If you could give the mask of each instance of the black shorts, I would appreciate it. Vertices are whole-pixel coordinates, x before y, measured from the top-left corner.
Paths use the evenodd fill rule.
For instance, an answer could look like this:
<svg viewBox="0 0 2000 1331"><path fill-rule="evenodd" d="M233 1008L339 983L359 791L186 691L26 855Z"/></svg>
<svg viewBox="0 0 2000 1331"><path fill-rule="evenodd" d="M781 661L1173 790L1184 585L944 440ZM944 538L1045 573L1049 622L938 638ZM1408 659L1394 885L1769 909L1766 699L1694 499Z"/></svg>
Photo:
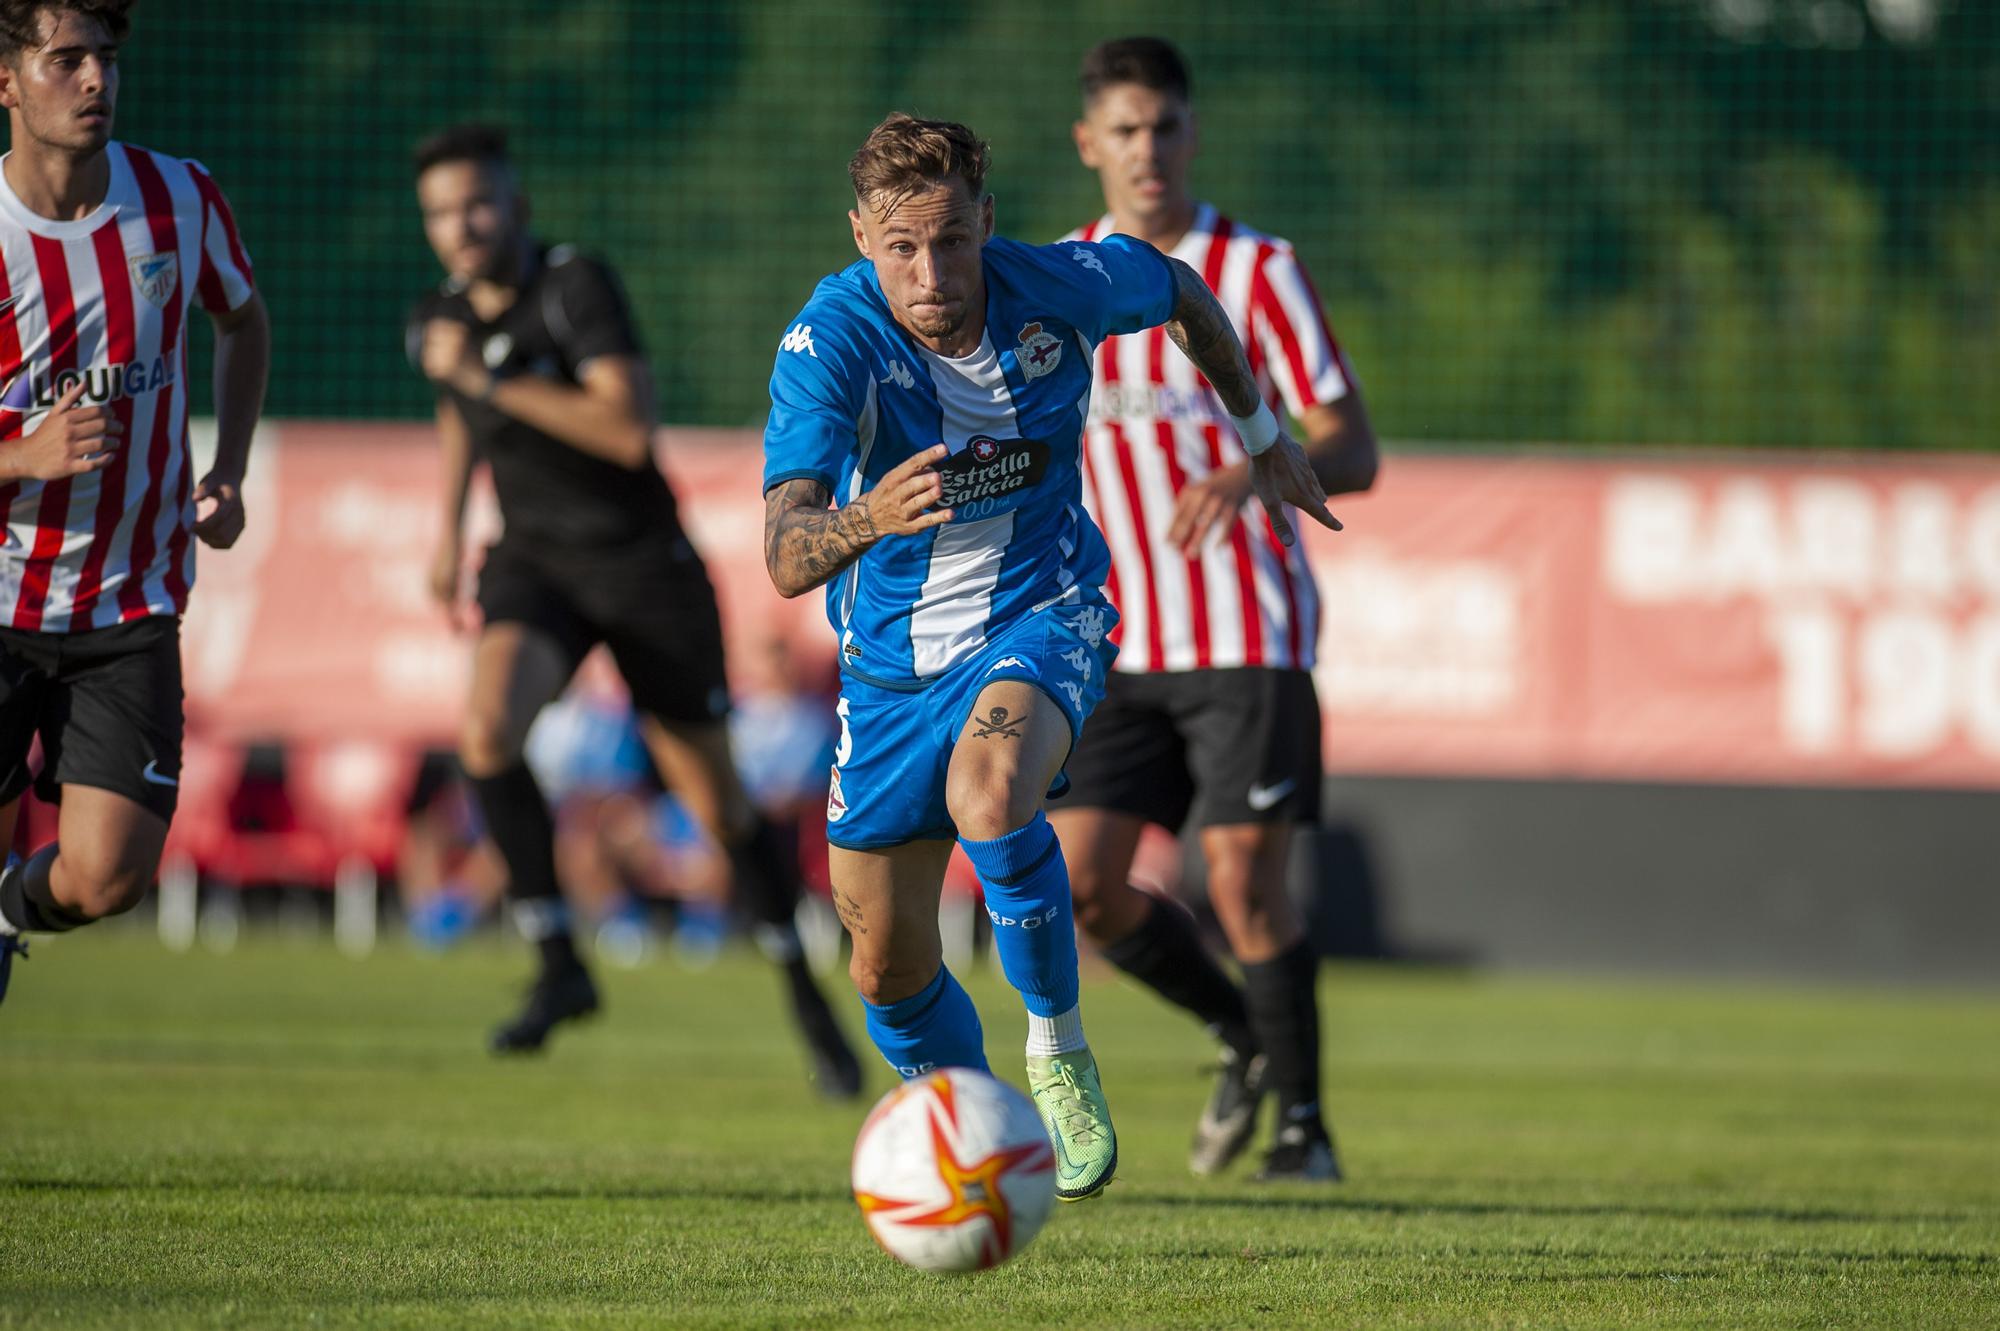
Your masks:
<svg viewBox="0 0 2000 1331"><path fill-rule="evenodd" d="M112 627L68 634L0 629L0 805L16 801L29 787L28 760L35 735L42 737L43 765L34 787L41 798L54 803L63 784L102 788L132 800L168 821L177 807L184 723L179 619L171 616L152 616Z"/></svg>
<svg viewBox="0 0 2000 1331"><path fill-rule="evenodd" d="M1087 722L1066 767L1072 788L1052 805L1058 808L1097 808L1137 815L1177 832L1191 819L1198 826L1288 821L1309 823L1317 819L1321 780L1321 716L1312 676L1306 671L1251 667L1245 668L1135 674L1111 673L1106 697Z"/></svg>
<svg viewBox="0 0 2000 1331"><path fill-rule="evenodd" d="M699 558L685 537L675 536L597 550L560 549L504 538L490 548L479 576L478 599L486 623L517 622L544 632L562 648L572 671L598 643L606 644L630 690L635 708L666 721L692 724L721 721L730 711L717 598Z"/></svg>

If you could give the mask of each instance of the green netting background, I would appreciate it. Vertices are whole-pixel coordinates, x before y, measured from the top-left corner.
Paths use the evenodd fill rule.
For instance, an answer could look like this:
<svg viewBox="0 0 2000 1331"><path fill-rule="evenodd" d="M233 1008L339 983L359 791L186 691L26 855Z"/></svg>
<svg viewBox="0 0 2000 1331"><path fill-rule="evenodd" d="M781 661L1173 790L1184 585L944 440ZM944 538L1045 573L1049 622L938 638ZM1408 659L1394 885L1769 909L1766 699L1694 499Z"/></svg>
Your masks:
<svg viewBox="0 0 2000 1331"><path fill-rule="evenodd" d="M1995 445L2000 414L2000 7L1983 0L1493 0L1444 5L1423 0L1155 0L1147 5L1030 0L956 9L899 1L714 5L622 0L284 0L142 4L125 63L121 136L206 161L234 200L279 327L272 413L296 418L422 415L428 397L401 360L402 313L436 276L410 198L406 150L423 131L455 118L486 117L510 124L543 234L601 251L626 275L673 424L757 423L775 342L819 275L849 262L843 163L868 126L891 108L963 119L994 140L1001 229L1047 240L1099 211L1095 185L1068 146L1078 57L1095 39L1149 29L1177 40L1192 58L1204 139L1199 192L1298 245L1391 439L1967 449Z"/></svg>

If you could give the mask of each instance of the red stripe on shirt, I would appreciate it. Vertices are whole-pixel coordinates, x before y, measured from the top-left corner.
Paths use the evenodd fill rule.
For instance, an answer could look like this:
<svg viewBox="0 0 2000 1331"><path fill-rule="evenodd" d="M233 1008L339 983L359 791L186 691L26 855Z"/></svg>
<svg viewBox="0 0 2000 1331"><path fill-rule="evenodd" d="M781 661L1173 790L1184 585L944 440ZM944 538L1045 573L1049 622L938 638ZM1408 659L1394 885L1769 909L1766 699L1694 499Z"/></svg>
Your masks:
<svg viewBox="0 0 2000 1331"><path fill-rule="evenodd" d="M1251 300L1253 310L1262 315L1283 346L1293 382L1301 407L1318 404L1313 389L1313 381L1302 352L1290 316L1279 301L1265 271L1265 265L1275 248L1267 244L1259 247L1253 269Z"/></svg>
<svg viewBox="0 0 2000 1331"><path fill-rule="evenodd" d="M1184 557L1189 587L1188 609L1195 648L1195 668L1206 668L1210 663L1210 633L1207 608L1207 588L1199 557ZM1159 419L1155 424L1155 439L1166 466L1177 512L1181 496L1187 484L1187 477L1178 457L1178 442L1174 423ZM1147 364L1149 381L1157 391L1165 386L1164 348L1166 340L1164 327L1157 326L1147 331Z"/></svg>
<svg viewBox="0 0 2000 1331"><path fill-rule="evenodd" d="M65 532L71 485L67 478L43 483L34 543L22 570L20 589L12 621L13 628L40 631L55 560L59 557ZM61 371L75 368L78 340L74 300L63 243L36 235L30 235L49 319L50 379L52 391Z"/></svg>
<svg viewBox="0 0 2000 1331"><path fill-rule="evenodd" d="M1244 665L1261 665L1265 659L1263 620L1255 586L1255 572L1246 525L1239 511L1229 524L1230 541L1240 597L1240 612L1243 622ZM1204 283L1220 297L1222 278L1234 225L1230 219L1218 213L1214 219L1209 247L1202 269ZM1224 466L1219 424L1202 427L1211 469L1218 471Z"/></svg>
<svg viewBox="0 0 2000 1331"><path fill-rule="evenodd" d="M179 398L176 437L184 442L178 450L178 463L174 485L174 510L178 518L167 542L169 562L164 575L164 587L177 614L186 611L192 571L190 565L190 528L186 517L191 489L191 454L186 445L189 394L184 390ZM188 372L186 350L184 344L181 349L178 378L185 384Z"/></svg>
<svg viewBox="0 0 2000 1331"><path fill-rule="evenodd" d="M121 393L110 405L124 432L115 447L110 463L98 473L99 491L91 542L85 556L72 606L70 623L73 629L88 628L102 588L103 570L124 511L125 478L134 441L132 435L134 404L128 392ZM105 313L105 342L107 359L113 368L130 366L137 360L137 331L133 300L133 280L118 223L115 219L98 228L90 237L99 270ZM134 577L142 570L132 569Z"/></svg>
<svg viewBox="0 0 2000 1331"><path fill-rule="evenodd" d="M1119 467L1121 480L1141 561L1148 611L1148 630L1149 668L1157 669L1163 652L1159 599L1155 582L1148 529L1141 493L1131 456L1130 443L1121 424L1111 420L1107 425ZM1103 340L1099 354L1107 388L1119 384L1118 337L1112 336ZM1114 596L1114 605L1120 604Z"/></svg>
<svg viewBox="0 0 2000 1331"><path fill-rule="evenodd" d="M15 311L16 302L8 298L13 296L4 259L4 253L0 253L0 299L8 302L0 311L0 391L11 385L17 376L27 371L23 361ZM18 483L0 484L0 541L5 539L5 528L13 503L21 490ZM26 419L25 412L0 411L5 420L0 423L0 439L19 438Z"/></svg>
<svg viewBox="0 0 2000 1331"><path fill-rule="evenodd" d="M219 188L204 171L189 164L188 170L196 185L204 205L201 270L198 287L204 308L214 312L225 312L230 308L226 291L207 253L207 210L212 209L221 222L231 260L246 283L254 284L253 270L241 243L233 215Z"/></svg>
<svg viewBox="0 0 2000 1331"><path fill-rule="evenodd" d="M148 482L135 525L129 555L132 572L120 589L121 620L130 620L147 615L145 585L157 551L155 530L174 445L177 410L174 384L163 388L155 405L152 433L147 448ZM151 154L128 146L127 153L143 200L155 251L179 255L179 236L171 192ZM186 379L185 355L179 347L183 302L178 287L168 300L162 319L161 355L175 365L177 385Z"/></svg>

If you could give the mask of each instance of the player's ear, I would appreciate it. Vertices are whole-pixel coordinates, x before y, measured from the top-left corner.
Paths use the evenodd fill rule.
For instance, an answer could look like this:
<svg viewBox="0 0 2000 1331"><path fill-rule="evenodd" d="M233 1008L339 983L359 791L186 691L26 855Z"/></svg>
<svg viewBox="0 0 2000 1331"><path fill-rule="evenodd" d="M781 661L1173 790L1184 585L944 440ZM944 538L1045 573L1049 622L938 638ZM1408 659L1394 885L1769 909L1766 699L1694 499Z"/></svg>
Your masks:
<svg viewBox="0 0 2000 1331"><path fill-rule="evenodd" d="M863 258L872 259L865 231L858 210L850 209L848 215L856 248Z"/></svg>
<svg viewBox="0 0 2000 1331"><path fill-rule="evenodd" d="M995 230L994 196L989 192L981 200L982 242L992 240Z"/></svg>
<svg viewBox="0 0 2000 1331"><path fill-rule="evenodd" d="M16 87L17 69L14 61L18 59L18 52L10 56L0 57L0 106L11 110L19 107L20 101Z"/></svg>
<svg viewBox="0 0 2000 1331"><path fill-rule="evenodd" d="M1081 162L1085 167L1094 170L1099 169L1100 163L1096 148L1095 140L1086 119L1080 117L1072 125L1072 138Z"/></svg>

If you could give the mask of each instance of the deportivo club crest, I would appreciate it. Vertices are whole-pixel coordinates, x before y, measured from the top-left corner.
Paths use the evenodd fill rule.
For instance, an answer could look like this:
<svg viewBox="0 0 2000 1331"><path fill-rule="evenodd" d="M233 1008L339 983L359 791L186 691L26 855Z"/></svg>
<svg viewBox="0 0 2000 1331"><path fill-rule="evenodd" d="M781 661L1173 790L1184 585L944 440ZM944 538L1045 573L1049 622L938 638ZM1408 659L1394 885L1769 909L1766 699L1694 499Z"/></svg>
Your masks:
<svg viewBox="0 0 2000 1331"><path fill-rule="evenodd" d="M129 257L129 265L137 291L143 298L157 307L165 308L177 288L178 256L172 251L155 254Z"/></svg>
<svg viewBox="0 0 2000 1331"><path fill-rule="evenodd" d="M1017 357L1023 373L1029 379L1037 378L1054 370L1059 364L1063 348L1060 338L1045 331L1040 322L1030 322L1020 330Z"/></svg>

